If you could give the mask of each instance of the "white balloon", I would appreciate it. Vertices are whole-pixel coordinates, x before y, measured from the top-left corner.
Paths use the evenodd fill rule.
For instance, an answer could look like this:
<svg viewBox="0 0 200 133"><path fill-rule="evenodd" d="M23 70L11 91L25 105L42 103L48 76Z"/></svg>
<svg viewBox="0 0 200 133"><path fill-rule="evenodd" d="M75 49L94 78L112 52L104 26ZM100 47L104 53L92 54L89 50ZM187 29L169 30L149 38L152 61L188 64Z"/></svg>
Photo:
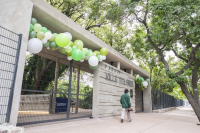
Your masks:
<svg viewBox="0 0 200 133"><path fill-rule="evenodd" d="M50 32L46 32L45 35L45 39L47 40L51 39L52 35Z"/></svg>
<svg viewBox="0 0 200 133"><path fill-rule="evenodd" d="M67 58L68 60L72 60L72 56L68 56Z"/></svg>
<svg viewBox="0 0 200 133"><path fill-rule="evenodd" d="M139 75L137 73L136 77L139 78Z"/></svg>
<svg viewBox="0 0 200 133"><path fill-rule="evenodd" d="M28 46L27 47L29 48L27 48L29 52L36 54L40 52L42 50L43 46L41 40L40 40L36 38L33 38L28 41Z"/></svg>
<svg viewBox="0 0 200 133"><path fill-rule="evenodd" d="M144 87L147 87L148 86L148 82L146 81L145 81L142 83Z"/></svg>
<svg viewBox="0 0 200 133"><path fill-rule="evenodd" d="M72 40L72 36L71 33L67 32L64 33L70 38L70 42Z"/></svg>
<svg viewBox="0 0 200 133"><path fill-rule="evenodd" d="M105 60L106 58L106 56L102 56L102 60Z"/></svg>
<svg viewBox="0 0 200 133"><path fill-rule="evenodd" d="M47 47L48 50L51 50L49 49L51 48Z"/></svg>
<svg viewBox="0 0 200 133"><path fill-rule="evenodd" d="M91 56L88 61L91 66L95 66L98 65L98 58L95 56Z"/></svg>
<svg viewBox="0 0 200 133"><path fill-rule="evenodd" d="M41 40L42 44L43 44L47 43L47 39L44 38Z"/></svg>
<svg viewBox="0 0 200 133"><path fill-rule="evenodd" d="M84 60L80 60L80 62L84 62Z"/></svg>

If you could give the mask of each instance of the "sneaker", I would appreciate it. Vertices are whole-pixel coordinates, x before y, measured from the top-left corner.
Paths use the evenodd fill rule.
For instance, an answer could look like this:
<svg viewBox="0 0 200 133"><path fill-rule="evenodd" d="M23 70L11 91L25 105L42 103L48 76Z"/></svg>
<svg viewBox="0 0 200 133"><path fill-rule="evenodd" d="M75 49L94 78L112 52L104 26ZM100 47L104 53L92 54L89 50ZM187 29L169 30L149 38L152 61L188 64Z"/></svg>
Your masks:
<svg viewBox="0 0 200 133"><path fill-rule="evenodd" d="M133 121L131 120L130 118L129 122Z"/></svg>
<svg viewBox="0 0 200 133"><path fill-rule="evenodd" d="M123 123L123 119L121 119L121 123Z"/></svg>

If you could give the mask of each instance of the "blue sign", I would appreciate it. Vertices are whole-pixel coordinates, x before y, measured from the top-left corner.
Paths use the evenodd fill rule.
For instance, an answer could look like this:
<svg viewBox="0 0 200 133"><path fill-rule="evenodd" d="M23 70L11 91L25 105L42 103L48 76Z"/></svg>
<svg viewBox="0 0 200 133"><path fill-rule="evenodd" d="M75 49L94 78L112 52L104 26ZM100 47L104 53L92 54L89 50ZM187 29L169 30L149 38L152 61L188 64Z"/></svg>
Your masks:
<svg viewBox="0 0 200 133"><path fill-rule="evenodd" d="M55 112L66 112L67 110L67 108L68 98L64 98L56 97L56 103Z"/></svg>

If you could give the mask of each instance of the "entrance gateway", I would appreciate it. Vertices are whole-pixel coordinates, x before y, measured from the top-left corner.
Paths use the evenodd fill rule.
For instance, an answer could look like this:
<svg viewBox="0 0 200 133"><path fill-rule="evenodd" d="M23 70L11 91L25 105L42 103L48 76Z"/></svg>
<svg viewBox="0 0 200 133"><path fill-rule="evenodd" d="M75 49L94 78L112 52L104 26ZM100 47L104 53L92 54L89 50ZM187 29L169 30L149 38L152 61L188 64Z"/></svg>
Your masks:
<svg viewBox="0 0 200 133"><path fill-rule="evenodd" d="M69 119L73 116L79 113L79 109L84 110L81 115L76 118L93 116L95 118L119 115L121 110L120 97L124 92L125 88L132 92L131 97L131 103L134 109L137 104L135 86L135 78L132 74L138 74L145 79L149 78L149 73L148 73L123 56L118 52L95 36L74 22L59 11L44 1L38 0L11 0L1 2L0 7L0 15L5 17L0 23L0 25L16 33L23 34L22 38L18 64L14 87L13 98L9 122L14 125L22 123L24 124L32 122L32 123L40 121L64 120ZM73 75L78 75L79 71L85 72L93 78L93 86L89 85L92 89L93 93L81 95L81 88L78 94L77 82L78 76L74 81L73 76L71 81L74 83L74 87L71 83L71 92L69 87L65 89L59 89L65 87L56 86L55 79L58 77L59 81L65 81L68 83L63 85L70 86L67 76L57 76L56 69L47 69L50 70L43 73L43 84L39 83L34 86L31 80L31 83L25 75L29 75L32 73L25 74L27 70L25 65L25 61L31 17L36 18L40 24L55 33L70 32L73 37L73 41L78 39L82 40L85 46L86 47L93 50L98 50L104 47L108 49L109 53L105 62L100 63L98 69L92 71L89 67L88 63L84 62L79 62L73 61L73 65L67 60L66 56L57 51L51 51L45 48L40 53L34 56L48 63L52 63L54 67L59 66L60 70L66 71L66 75L70 72ZM151 90L150 85L143 91L143 108L144 112L152 112L151 99ZM83 99L88 99L84 101L92 101L91 105L85 107L76 105L78 99L78 103L81 103ZM11 14L18 14L14 17L9 17ZM45 116L49 113L49 120ZM58 106L63 106L57 111ZM110 62L114 62L114 64L110 66ZM78 109L78 113L74 113L76 109ZM57 102L56 106L51 106ZM67 99L70 94L71 98ZM41 74L41 70L37 72ZM29 110L31 109L37 110L38 111ZM28 118L28 116L32 116L32 118ZM125 73L124 69L128 70ZM71 72L70 70L70 63L71 65ZM36 70L32 69L36 72Z"/></svg>

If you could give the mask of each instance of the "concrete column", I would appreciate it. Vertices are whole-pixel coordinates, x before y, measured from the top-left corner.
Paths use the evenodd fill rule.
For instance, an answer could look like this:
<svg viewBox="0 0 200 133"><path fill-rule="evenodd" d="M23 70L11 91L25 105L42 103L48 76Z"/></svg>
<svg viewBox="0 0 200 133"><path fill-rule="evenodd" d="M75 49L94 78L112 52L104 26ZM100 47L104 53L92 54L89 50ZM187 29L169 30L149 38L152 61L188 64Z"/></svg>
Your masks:
<svg viewBox="0 0 200 133"><path fill-rule="evenodd" d="M30 24L32 12L33 5L32 2L25 0L0 0L0 25L14 32L20 34L21 32L22 36L21 45L20 51L18 64L15 82L14 87L13 98L12 107L11 105L10 123L15 126L17 122L18 113L19 107L22 82L24 69L26 52L27 48L28 38L29 34Z"/></svg>
<svg viewBox="0 0 200 133"><path fill-rule="evenodd" d="M76 106L75 113L78 113L79 101L79 89L80 75L80 66L79 64L78 70L78 74L77 85L77 89L76 102Z"/></svg>
<svg viewBox="0 0 200 133"><path fill-rule="evenodd" d="M152 112L152 106L151 91L151 84L149 83L148 87L143 90L143 100L144 112Z"/></svg>
<svg viewBox="0 0 200 133"><path fill-rule="evenodd" d="M93 118L98 118L99 116L99 90L100 88L99 83L100 69L101 68L99 67L95 70L94 69L93 82L93 103L92 114ZM101 62L102 63L101 61L99 65L100 66Z"/></svg>
<svg viewBox="0 0 200 133"><path fill-rule="evenodd" d="M130 75L133 76L133 69L130 70Z"/></svg>
<svg viewBox="0 0 200 133"><path fill-rule="evenodd" d="M117 69L120 69L120 62L117 62Z"/></svg>
<svg viewBox="0 0 200 133"><path fill-rule="evenodd" d="M57 92L57 86L58 80L59 66L59 60L57 57L56 62L55 75L54 84L54 88L53 92ZM55 113L55 109L56 97L56 93L53 93L52 104L52 111L50 112Z"/></svg>

